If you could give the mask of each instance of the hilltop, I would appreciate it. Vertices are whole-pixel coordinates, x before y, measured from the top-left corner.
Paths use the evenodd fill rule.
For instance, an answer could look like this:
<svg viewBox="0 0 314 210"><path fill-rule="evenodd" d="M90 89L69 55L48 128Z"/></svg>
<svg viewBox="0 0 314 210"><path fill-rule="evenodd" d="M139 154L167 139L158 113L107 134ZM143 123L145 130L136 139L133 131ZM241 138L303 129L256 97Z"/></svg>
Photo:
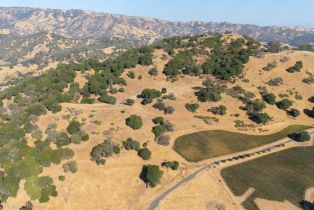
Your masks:
<svg viewBox="0 0 314 210"><path fill-rule="evenodd" d="M79 63L61 64L38 75L16 81L0 92L0 200L5 209L15 209L32 204L36 209L104 209L146 209L157 196L193 172L221 155L231 155L281 140L289 134L295 136L314 125L313 94L312 89L314 81L314 53L306 51L284 50L271 45L264 46L259 42L249 37L236 34L215 35L211 34L177 37L164 39L154 44L128 50L114 57L103 61L88 59ZM214 168L211 168L180 188L161 202L157 208L188 209L204 209L220 207L227 209L236 209L234 198L218 179ZM247 144L224 142L225 148L219 140L217 146L213 143L200 141L205 134L199 135L198 131L208 131L213 139L213 132L229 136L231 131L238 141L249 135L250 140ZM185 141L195 142L200 144L185 144ZM197 141L191 137L185 135L196 135Z"/></svg>

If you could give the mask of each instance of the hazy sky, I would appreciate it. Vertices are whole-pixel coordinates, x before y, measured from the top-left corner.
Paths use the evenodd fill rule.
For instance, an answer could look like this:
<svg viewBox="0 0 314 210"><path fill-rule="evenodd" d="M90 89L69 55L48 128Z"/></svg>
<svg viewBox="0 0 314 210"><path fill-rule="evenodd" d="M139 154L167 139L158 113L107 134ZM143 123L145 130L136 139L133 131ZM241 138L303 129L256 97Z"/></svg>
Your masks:
<svg viewBox="0 0 314 210"><path fill-rule="evenodd" d="M21 6L49 8L68 9L86 9L95 11L140 16L146 16L175 21L188 21L193 20L226 22L239 23L245 23L263 25L296 25L314 28L314 0L0 0L0 6Z"/></svg>

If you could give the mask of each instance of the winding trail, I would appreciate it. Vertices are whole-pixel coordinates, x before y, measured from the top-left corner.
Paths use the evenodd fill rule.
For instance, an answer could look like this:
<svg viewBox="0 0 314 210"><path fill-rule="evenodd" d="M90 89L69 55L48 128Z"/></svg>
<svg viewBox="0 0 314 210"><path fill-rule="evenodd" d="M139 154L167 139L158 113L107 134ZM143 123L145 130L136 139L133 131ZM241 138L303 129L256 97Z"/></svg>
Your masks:
<svg viewBox="0 0 314 210"><path fill-rule="evenodd" d="M235 157L241 155L249 154L257 157L253 158L254 159L261 157L262 156L256 156L257 151L258 152L263 152L264 154L262 155L270 154L276 152L285 150L286 148L279 150L271 151L274 149L286 144L290 143L295 142L295 141L289 138L285 138L280 140L279 140L270 144L266 145L256 148L229 155L223 156L222 158L221 156L219 160L212 160L191 174L187 176L167 190L162 193L152 201L147 209L148 210L152 210L156 209L161 201L165 199L168 195L186 183L193 179L200 173L210 168L215 167L222 163L226 162L231 157ZM312 129L308 130L311 137L311 141L307 144L301 143L297 143L296 147L301 146L313 146L314 130ZM237 202L239 209L242 209L240 204ZM238 162L242 162L241 159L240 161L236 161ZM253 159L251 157L250 160L252 160Z"/></svg>

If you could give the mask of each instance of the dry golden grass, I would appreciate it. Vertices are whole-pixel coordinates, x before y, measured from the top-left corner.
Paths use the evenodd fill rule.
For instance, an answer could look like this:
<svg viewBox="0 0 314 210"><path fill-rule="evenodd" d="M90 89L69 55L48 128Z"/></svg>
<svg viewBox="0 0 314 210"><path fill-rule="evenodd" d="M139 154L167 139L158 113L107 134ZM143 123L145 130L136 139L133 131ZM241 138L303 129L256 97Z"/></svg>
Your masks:
<svg viewBox="0 0 314 210"><path fill-rule="evenodd" d="M76 116L78 120L86 119L84 129L90 134L90 140L79 145L70 146L75 152L75 159L78 164L78 173L69 175L64 173L61 165L55 166L45 169L44 173L52 177L59 193L58 197L52 199L47 203L42 204L34 202L34 209L60 210L77 209L146 209L151 201L170 186L194 170L197 166L187 162L172 150L173 140L179 136L193 132L212 129L218 129L239 132L234 126L233 120L242 120L246 123L251 123L243 111L238 108L243 104L238 100L224 94L222 101L215 103L202 103L196 113L190 113L183 107L186 103L198 101L192 88L201 86L202 78L186 76L174 83L166 82L162 70L168 59L161 58L165 52L157 49L154 53L154 62L159 72L158 77L152 77L147 73L151 67L137 66L134 70L137 76L142 74L142 80L131 79L123 75L128 84L125 92L116 94L117 105L94 104L90 105L62 103L62 111L56 114L49 113L39 119L38 125L43 132L49 123L56 122L59 130L64 130L69 123L61 116L69 114L68 108L72 108L81 112ZM283 78L284 84L278 87L267 87L269 91L277 95L293 88L303 96L303 100L295 100L294 106L300 110L314 106L306 99L313 95L313 87L303 83L302 79L306 76L305 70L314 73L314 53L304 52L282 52L282 53L267 55L263 58L251 58L245 69L245 78L249 79L248 83L241 81L235 82L246 90L253 92L260 98L257 87L266 86L265 82L270 78L279 76ZM206 172L170 195L160 204L159 209L210 209L211 205L223 203L226 209L236 209L228 195L211 172ZM175 125L175 131L170 133L171 139L170 145L166 147L161 146L155 143L151 131L153 124L151 119L164 114L148 105L142 106L136 96L145 88L154 88L159 89L166 87L169 93L175 93L176 101L165 100L165 104L175 107L175 114L163 116ZM149 141L148 147L152 152L152 158L145 162L134 152L123 151L118 155L108 159L105 166L98 166L90 160L90 152L93 146L102 142L105 138L103 132L113 127L112 141L120 143L127 138L131 137L143 143ZM263 135L276 132L292 124L313 125L313 120L302 114L296 119L287 117L285 111L280 111L277 107L269 105L266 110L274 119L267 125L260 126L266 132L260 132L251 130L242 132L250 134ZM138 177L144 163L160 164L164 160L178 160L182 167L177 171L165 170L160 185L153 189L146 188L144 184ZM213 116L207 109L222 104L227 106L227 116L214 116L220 120L209 125L200 120L192 117L196 115ZM131 114L136 114L142 117L145 126L139 130L135 131L125 125L125 118ZM10 198L4 207L7 209L15 209L30 199L21 188L17 198ZM270 72L260 71L266 64L287 55L291 59L285 63L278 62L278 67ZM284 70L298 60L303 60L304 68L298 73L290 74ZM134 106L130 107L122 104L126 98L133 98L136 102ZM79 73L76 80L82 86L85 80ZM62 182L58 181L58 175L65 175L66 179ZM103 123L97 125L91 121L99 120ZM240 113L239 117L232 116L236 113ZM126 113L121 113L122 109Z"/></svg>

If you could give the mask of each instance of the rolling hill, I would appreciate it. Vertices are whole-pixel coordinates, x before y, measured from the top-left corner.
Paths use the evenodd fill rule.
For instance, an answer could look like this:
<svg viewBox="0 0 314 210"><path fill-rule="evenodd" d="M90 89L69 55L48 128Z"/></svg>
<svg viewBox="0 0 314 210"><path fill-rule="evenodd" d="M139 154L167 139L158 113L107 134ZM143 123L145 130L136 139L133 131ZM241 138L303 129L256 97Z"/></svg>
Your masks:
<svg viewBox="0 0 314 210"><path fill-rule="evenodd" d="M294 125L298 132L313 126L313 93L311 89L314 82L314 52L287 49L272 53L257 41L249 37L236 34L215 35L211 34L166 38L154 44L127 50L113 58L101 61L94 59L89 59L75 63L61 64L40 74L15 81L0 92L0 200L5 209L17 209L23 206L32 206L36 209L123 209L146 209L155 198L206 163L211 156L199 140L196 146L202 147L204 155L192 161L204 160L204 162L192 163L185 157L194 155L195 149L186 150L187 155L183 155L173 148L176 140L185 135L207 130L228 131L225 135L235 132L238 140L244 139L245 133L256 139L268 138L257 144L251 140L249 145L232 143L229 149L218 141L216 143L206 142L205 146L213 150L222 149L215 154L232 154L239 151L279 140L288 133L281 131ZM157 208L186 209L205 209L222 206L227 209L236 209L234 203L238 202L220 182L213 167L204 172L204 176L195 176L193 180L175 191L166 199L161 201Z"/></svg>

